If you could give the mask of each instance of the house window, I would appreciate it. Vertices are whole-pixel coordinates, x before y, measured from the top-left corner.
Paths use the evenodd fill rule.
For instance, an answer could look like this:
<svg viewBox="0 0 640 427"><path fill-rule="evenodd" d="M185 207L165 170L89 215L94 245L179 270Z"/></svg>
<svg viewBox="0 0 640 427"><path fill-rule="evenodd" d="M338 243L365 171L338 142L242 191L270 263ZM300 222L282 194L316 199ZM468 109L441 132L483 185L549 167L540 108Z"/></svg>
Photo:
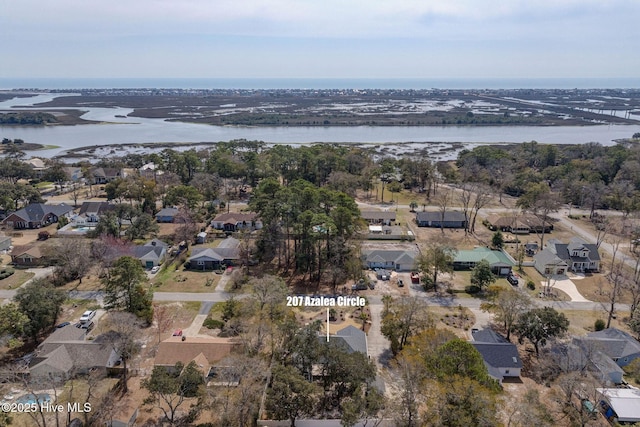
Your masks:
<svg viewBox="0 0 640 427"><path fill-rule="evenodd" d="M505 374L509 374L510 372L509 368L508 370L507 368L505 371Z"/></svg>
<svg viewBox="0 0 640 427"><path fill-rule="evenodd" d="M201 260L198 260L197 262L197 266L198 265L200 266L205 265L205 261Z"/></svg>

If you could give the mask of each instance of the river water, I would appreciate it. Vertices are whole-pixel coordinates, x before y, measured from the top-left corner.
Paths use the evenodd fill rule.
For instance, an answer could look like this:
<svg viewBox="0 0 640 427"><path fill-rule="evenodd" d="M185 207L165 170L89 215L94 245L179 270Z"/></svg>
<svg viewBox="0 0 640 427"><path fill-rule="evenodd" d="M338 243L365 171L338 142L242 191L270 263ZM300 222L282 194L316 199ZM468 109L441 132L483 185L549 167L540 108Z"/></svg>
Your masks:
<svg viewBox="0 0 640 427"><path fill-rule="evenodd" d="M615 139L628 138L640 130L640 125L550 126L485 126L481 127L463 126L367 126L345 127L259 127L217 126L166 121L162 119L122 118L133 110L124 108L102 108L90 107L82 117L88 120L100 121L109 123L62 126L20 127L0 126L0 138L21 138L27 142L58 146L60 148L38 151L37 156L52 157L72 148L113 144L127 144L165 142L216 142L236 139L259 140L268 143L296 144L321 143L369 143L394 145L398 143L414 143L418 146L427 146L439 142L451 143L458 142L468 146L490 143L520 143L534 140L540 143L567 144L577 144L596 142L606 145L613 145ZM30 106L61 96L60 94L42 94L31 98L17 98L0 102L0 110L9 110L16 107Z"/></svg>

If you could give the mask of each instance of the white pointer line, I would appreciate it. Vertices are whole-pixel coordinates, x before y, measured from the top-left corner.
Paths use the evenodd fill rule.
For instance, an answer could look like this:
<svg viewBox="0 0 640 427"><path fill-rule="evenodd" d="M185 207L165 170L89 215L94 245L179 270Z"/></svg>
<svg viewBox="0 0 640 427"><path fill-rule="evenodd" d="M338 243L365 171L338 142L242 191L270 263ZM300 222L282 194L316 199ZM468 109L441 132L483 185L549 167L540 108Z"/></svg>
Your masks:
<svg viewBox="0 0 640 427"><path fill-rule="evenodd" d="M329 333L330 335L329 328L330 323L329 316L329 308L327 308L327 342L329 342Z"/></svg>

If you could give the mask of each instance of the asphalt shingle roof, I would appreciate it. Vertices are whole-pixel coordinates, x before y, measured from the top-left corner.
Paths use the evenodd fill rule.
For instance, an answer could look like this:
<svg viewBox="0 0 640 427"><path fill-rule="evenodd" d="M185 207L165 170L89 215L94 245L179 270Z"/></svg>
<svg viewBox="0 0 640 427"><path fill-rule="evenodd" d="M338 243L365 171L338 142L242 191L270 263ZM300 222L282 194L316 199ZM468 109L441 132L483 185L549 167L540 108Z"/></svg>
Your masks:
<svg viewBox="0 0 640 427"><path fill-rule="evenodd" d="M522 363L515 345L511 343L486 343L472 342L471 344L478 350L487 364L497 368L522 368Z"/></svg>
<svg viewBox="0 0 640 427"><path fill-rule="evenodd" d="M71 206L65 204L55 205L49 205L41 203L32 203L27 206L13 213L26 221L36 222L34 221L41 221L46 214L52 213L58 217L74 210Z"/></svg>
<svg viewBox="0 0 640 427"><path fill-rule="evenodd" d="M483 247L479 247L472 250L462 250L458 251L454 259L454 263L476 263L482 260L487 260L491 266L498 265L502 265L513 266L514 264L502 251L494 250Z"/></svg>
<svg viewBox="0 0 640 427"><path fill-rule="evenodd" d="M640 343L629 334L616 328L609 328L601 331L593 332L586 335L590 339L597 340L603 343L602 350L604 352L610 357L615 358L621 358L640 353Z"/></svg>
<svg viewBox="0 0 640 427"><path fill-rule="evenodd" d="M419 212L415 215L418 222L423 222L421 221L430 222L438 222L442 220L442 212L427 212ZM444 216L444 222L459 222L466 221L466 218L463 212L455 211L445 211Z"/></svg>

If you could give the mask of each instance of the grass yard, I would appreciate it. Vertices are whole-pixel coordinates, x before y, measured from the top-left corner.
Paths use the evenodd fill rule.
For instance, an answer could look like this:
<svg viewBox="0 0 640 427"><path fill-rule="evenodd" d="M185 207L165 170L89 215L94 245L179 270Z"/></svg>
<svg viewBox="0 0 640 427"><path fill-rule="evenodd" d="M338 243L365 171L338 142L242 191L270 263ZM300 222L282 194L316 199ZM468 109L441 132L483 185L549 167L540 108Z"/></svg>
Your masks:
<svg viewBox="0 0 640 427"><path fill-rule="evenodd" d="M4 279L0 280L0 289L7 290L15 289L19 287L34 276L34 273L29 272L22 270L14 269L14 273L10 276ZM8 267L2 267L5 268L10 268Z"/></svg>
<svg viewBox="0 0 640 427"><path fill-rule="evenodd" d="M102 307L94 300L68 299L62 307L62 311L58 319L60 323L68 321L73 323L78 320L84 311L89 310L96 310Z"/></svg>
<svg viewBox="0 0 640 427"><path fill-rule="evenodd" d="M93 270L90 274L82 279L82 283L80 283L76 280L68 283L58 288L63 290L70 291L74 290L81 291L97 291L103 289L103 285L101 279L99 278L96 270L94 273Z"/></svg>
<svg viewBox="0 0 640 427"><path fill-rule="evenodd" d="M191 325L192 321L199 312L201 303L196 301L191 302L154 302L154 307L166 310L166 315L171 321L171 325L167 330L162 332L162 339L168 338L175 329L184 329Z"/></svg>
<svg viewBox="0 0 640 427"><path fill-rule="evenodd" d="M448 307L430 306L429 311L434 317L437 323L437 326L449 330L461 338L468 339L467 332L475 322L476 320L475 316L471 310L465 307Z"/></svg>
<svg viewBox="0 0 640 427"><path fill-rule="evenodd" d="M154 291L165 292L196 292L205 293L214 291L222 275L209 271L204 272L185 270L180 269L176 270L175 266L171 265L166 268L162 268L150 282Z"/></svg>
<svg viewBox="0 0 640 427"><path fill-rule="evenodd" d="M607 313L602 309L598 309L590 311L584 310L569 310L559 309L558 311L563 312L570 322L568 334L581 336L594 331L594 324L597 319L607 320ZM612 319L611 326L629 332L627 325L620 319Z"/></svg>

